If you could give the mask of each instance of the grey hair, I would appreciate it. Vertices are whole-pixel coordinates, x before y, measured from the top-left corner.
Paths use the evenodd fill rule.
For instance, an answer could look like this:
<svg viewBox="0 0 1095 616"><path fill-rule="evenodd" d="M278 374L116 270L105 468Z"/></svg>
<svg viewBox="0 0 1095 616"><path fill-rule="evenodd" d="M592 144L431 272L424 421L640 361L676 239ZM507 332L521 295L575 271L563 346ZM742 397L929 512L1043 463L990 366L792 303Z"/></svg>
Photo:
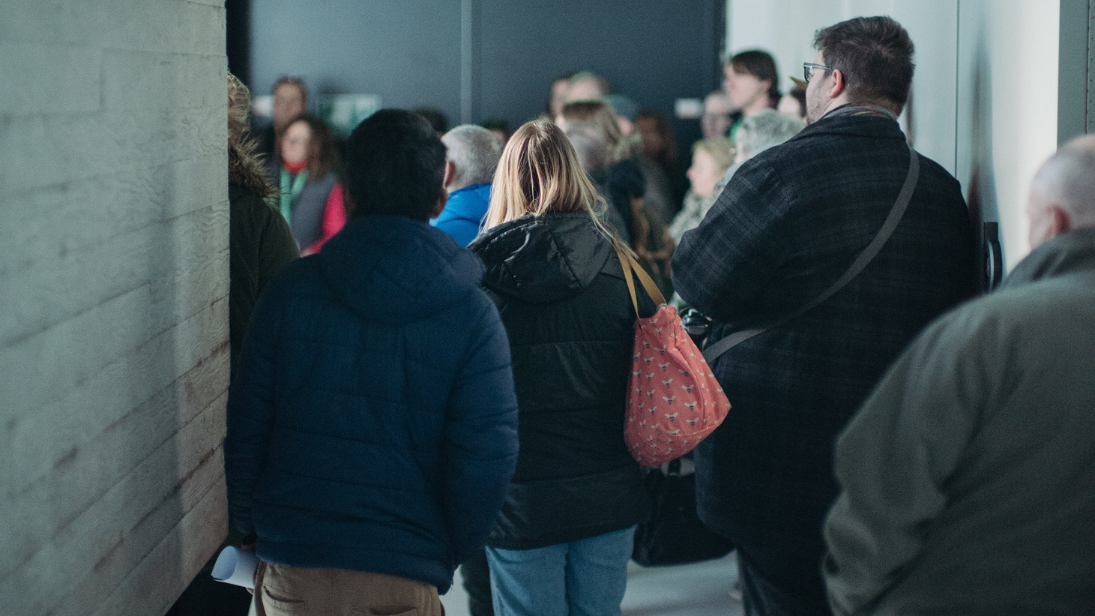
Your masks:
<svg viewBox="0 0 1095 616"><path fill-rule="evenodd" d="M599 125L593 122L578 120L566 120L562 127L565 134L573 147L584 170L588 173L602 169L609 165L611 152L608 141Z"/></svg>
<svg viewBox="0 0 1095 616"><path fill-rule="evenodd" d="M447 148L447 158L455 165L455 174L448 188L451 192L471 185L492 183L494 175L504 147L504 142L499 135L477 125L460 125L447 132L441 139Z"/></svg>
<svg viewBox="0 0 1095 616"><path fill-rule="evenodd" d="M766 109L744 119L736 135L739 152L745 158L749 158L758 154L767 149L785 142L793 137L805 127L804 121L799 117L781 113L773 109Z"/></svg>
<svg viewBox="0 0 1095 616"><path fill-rule="evenodd" d="M1074 139L1054 153L1036 174L1034 182L1040 187L1044 194L1067 212L1071 219L1074 228L1084 228L1095 227L1095 136L1089 135Z"/></svg>

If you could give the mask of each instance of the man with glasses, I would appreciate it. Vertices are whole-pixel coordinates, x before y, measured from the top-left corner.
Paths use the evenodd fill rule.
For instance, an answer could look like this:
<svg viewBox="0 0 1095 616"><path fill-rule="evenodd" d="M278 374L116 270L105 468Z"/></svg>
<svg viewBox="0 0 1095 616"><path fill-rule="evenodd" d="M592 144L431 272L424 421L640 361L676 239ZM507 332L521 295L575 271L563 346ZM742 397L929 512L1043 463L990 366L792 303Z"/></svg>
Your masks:
<svg viewBox="0 0 1095 616"><path fill-rule="evenodd" d="M724 424L696 449L698 511L705 524L734 540L738 548L746 614L830 614L819 566L823 555L822 522L839 491L832 472L833 441L900 351L929 321L975 292L975 242L959 183L939 165L919 155L911 200L880 250L858 274L852 264L878 236L911 172L912 154L897 120L908 98L913 74L913 45L904 28L888 17L852 18L816 33L817 58L806 64L808 126L794 138L751 159L739 169L699 228L685 234L672 262L673 284L683 300L714 319L710 345L740 330L771 327L714 358L712 368L734 406ZM825 300L817 301L850 273L855 275ZM815 306L799 316L783 320L814 302Z"/></svg>

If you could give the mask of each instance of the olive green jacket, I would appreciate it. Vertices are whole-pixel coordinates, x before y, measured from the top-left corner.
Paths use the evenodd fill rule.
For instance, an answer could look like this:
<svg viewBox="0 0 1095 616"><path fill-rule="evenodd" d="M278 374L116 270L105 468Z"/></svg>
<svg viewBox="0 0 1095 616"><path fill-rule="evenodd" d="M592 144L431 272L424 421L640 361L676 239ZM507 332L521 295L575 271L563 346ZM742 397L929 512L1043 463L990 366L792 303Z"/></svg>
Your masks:
<svg viewBox="0 0 1095 616"><path fill-rule="evenodd" d="M997 615L1004 614L1095 614L1095 229L1067 233L1040 247L1019 264L999 291L954 310L927 328L893 366L836 443L835 470L843 490L827 519L825 533L828 549L823 571L835 614Z"/></svg>
<svg viewBox="0 0 1095 616"><path fill-rule="evenodd" d="M229 187L230 215L230 277L229 312L231 373L235 374L235 366L254 305L265 286L285 265L298 258L299 254L287 223L281 215L253 191L238 184L231 183Z"/></svg>

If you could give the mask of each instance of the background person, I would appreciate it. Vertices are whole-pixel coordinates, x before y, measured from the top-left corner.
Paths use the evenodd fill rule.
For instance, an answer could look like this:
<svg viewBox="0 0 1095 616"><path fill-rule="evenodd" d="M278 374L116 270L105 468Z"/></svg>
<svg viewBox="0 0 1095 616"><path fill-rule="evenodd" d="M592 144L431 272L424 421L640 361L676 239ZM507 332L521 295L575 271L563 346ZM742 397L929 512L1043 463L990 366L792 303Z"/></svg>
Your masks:
<svg viewBox="0 0 1095 616"><path fill-rule="evenodd" d="M800 80L792 78L795 87L782 96L777 107L778 112L798 117L805 120L806 114L806 84Z"/></svg>
<svg viewBox="0 0 1095 616"><path fill-rule="evenodd" d="M302 79L294 77L284 76L277 80L271 90L273 99L271 123L256 130L257 138L256 152L268 158L274 156L278 141L291 120L307 112L308 92Z"/></svg>
<svg viewBox="0 0 1095 616"><path fill-rule="evenodd" d="M786 114L769 109L744 119L738 133L738 138L733 167L727 170L722 183L716 186L716 194L720 193L733 175L744 162L766 150L786 142L798 134L805 126L804 121L796 115Z"/></svg>
<svg viewBox="0 0 1095 616"><path fill-rule="evenodd" d="M275 157L267 162L267 174L274 178L280 189L278 209L289 224L297 244L305 255L315 252L345 224L346 216L342 190L334 173L336 161L336 147L329 126L317 116L306 114L291 119L282 135Z"/></svg>
<svg viewBox="0 0 1095 616"><path fill-rule="evenodd" d="M430 224L451 236L462 246L467 246L478 234L488 208L493 177L504 145L502 139L488 129L473 125L461 125L451 130L441 138L446 147L446 164L452 167L445 187L448 197L447 204L439 216L431 220Z"/></svg>
<svg viewBox="0 0 1095 616"><path fill-rule="evenodd" d="M494 118L489 118L481 122L479 125L493 133L499 136L503 143L507 142L512 132L508 121L502 118Z"/></svg>
<svg viewBox="0 0 1095 616"><path fill-rule="evenodd" d="M541 114L541 119L553 121L560 115L563 104L565 104L567 92L569 88L571 80L576 73L572 72L567 72L556 77L552 82L549 92L549 96L546 104L544 113Z"/></svg>
<svg viewBox="0 0 1095 616"><path fill-rule="evenodd" d="M579 120L564 121L560 126L574 150L579 164L586 173L598 194L603 195L608 194L607 187L599 183L607 180L613 150L601 126L591 121ZM607 206L603 212L597 211L598 217L612 230L624 229L629 226L616 207ZM617 237L621 234L616 231Z"/></svg>
<svg viewBox="0 0 1095 616"><path fill-rule="evenodd" d="M724 91L719 90L709 93L703 100L703 114L701 118L701 132L704 139L726 136L736 119L733 115L736 109L730 98Z"/></svg>
<svg viewBox="0 0 1095 616"><path fill-rule="evenodd" d="M591 71L585 70L574 74L571 78L564 97L564 103L579 100L599 100L611 93L611 89L607 80L603 77Z"/></svg>
<svg viewBox="0 0 1095 616"><path fill-rule="evenodd" d="M644 186L643 197L643 207L648 217L652 219L657 227L663 228L667 226L677 208L673 198L673 192L668 177L659 164L645 156L643 137L637 130L638 105L631 99L621 94L609 94L603 100L611 106L616 114L616 119L624 138L630 142L631 157L638 164L643 177Z"/></svg>
<svg viewBox="0 0 1095 616"><path fill-rule="evenodd" d="M411 111L421 116L427 120L433 128L439 137L445 134L448 130L449 121L443 112L439 109L427 106L413 108Z"/></svg>
<svg viewBox="0 0 1095 616"><path fill-rule="evenodd" d="M698 226L717 199L716 185L723 179L727 171L734 163L736 150L734 142L727 137L719 136L697 141L693 146L692 164L687 173L691 186L685 197L683 207L673 220L669 228L669 233L675 244L679 244L684 233Z"/></svg>
<svg viewBox="0 0 1095 616"><path fill-rule="evenodd" d="M485 288L499 306L511 345L520 419L520 451L517 469L487 548L496 614L537 616L563 614L618 616L625 589L635 526L647 516L648 504L641 470L624 445L622 429L634 334L635 315L616 251L628 248L600 223L594 213L598 194L579 165L576 155L560 128L546 121L534 121L519 127L507 145L497 171L485 232L470 247L486 264Z"/></svg>
<svg viewBox="0 0 1095 616"><path fill-rule="evenodd" d="M609 148L607 166L603 169L592 173L591 178L602 190L610 207L614 208L622 222L622 226L615 228L616 234L633 247L639 241L644 241L649 230L642 208L646 187L641 168L635 157L640 146L640 141L629 139L622 133L611 106L600 100L576 100L565 103L561 116L556 121L565 132L567 122L575 120L589 122L598 126Z"/></svg>
<svg viewBox="0 0 1095 616"><path fill-rule="evenodd" d="M748 50L734 55L724 64L724 90L729 98L734 111L739 114L727 134L733 139L742 120L765 109L777 107L780 99L779 79L775 61L769 53L759 50Z"/></svg>

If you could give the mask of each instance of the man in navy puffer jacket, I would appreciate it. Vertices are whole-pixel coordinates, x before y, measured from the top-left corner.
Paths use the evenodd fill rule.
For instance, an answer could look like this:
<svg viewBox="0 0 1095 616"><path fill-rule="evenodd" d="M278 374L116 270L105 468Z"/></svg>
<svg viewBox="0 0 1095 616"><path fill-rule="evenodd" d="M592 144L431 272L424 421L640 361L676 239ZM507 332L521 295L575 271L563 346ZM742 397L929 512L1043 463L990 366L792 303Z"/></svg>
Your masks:
<svg viewBox="0 0 1095 616"><path fill-rule="evenodd" d="M347 186L350 222L315 255L293 263L271 282L257 304L229 396L225 460L231 521L242 534L256 537L256 552L263 562L256 574L256 597L266 613L333 613L355 608L393 613L441 614L438 594L448 590L455 567L484 542L496 519L517 460L517 411L507 338L494 305L478 288L484 269L479 259L425 222L444 207L445 148L425 121L405 111L383 110L357 126L347 143Z"/></svg>

